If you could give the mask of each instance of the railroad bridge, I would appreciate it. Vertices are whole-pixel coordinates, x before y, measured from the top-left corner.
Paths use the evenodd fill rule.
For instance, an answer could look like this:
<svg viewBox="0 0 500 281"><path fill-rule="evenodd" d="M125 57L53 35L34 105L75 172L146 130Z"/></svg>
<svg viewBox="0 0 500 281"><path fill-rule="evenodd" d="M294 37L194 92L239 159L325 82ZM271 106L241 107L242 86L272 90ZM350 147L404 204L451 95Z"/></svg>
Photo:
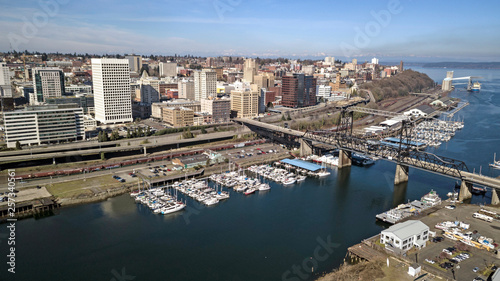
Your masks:
<svg viewBox="0 0 500 281"><path fill-rule="evenodd" d="M395 184L408 181L408 175L410 167L461 180L459 200L463 201L472 197L471 191L472 185L479 185L492 189L492 205L500 204L496 189L500 189L500 179L471 173L463 161L437 155L420 150L412 145L411 132L415 123L419 121L408 118L403 118L399 134L399 144L391 145L370 141L352 134L353 124L353 111L359 111L369 114L382 115L388 117L402 116L398 113L375 110L367 108L354 106L342 108L337 128L333 130L313 131L303 132L245 118L237 118L233 120L246 126L253 131L265 137L288 146L299 146L301 156L310 155L316 152L316 143L328 145L339 149L339 169L350 166L352 162L352 153L358 153L380 158L380 159L396 163Z"/></svg>

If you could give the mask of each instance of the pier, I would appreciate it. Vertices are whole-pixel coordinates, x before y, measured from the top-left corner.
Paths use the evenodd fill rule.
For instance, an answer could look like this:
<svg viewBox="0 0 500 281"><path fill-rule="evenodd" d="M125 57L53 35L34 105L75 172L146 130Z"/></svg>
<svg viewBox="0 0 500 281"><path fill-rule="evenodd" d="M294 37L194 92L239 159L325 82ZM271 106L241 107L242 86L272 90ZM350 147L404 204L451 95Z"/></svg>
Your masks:
<svg viewBox="0 0 500 281"><path fill-rule="evenodd" d="M469 105L469 102L465 100L458 103L456 108L449 112L446 112L442 114L446 116L446 117L451 118L457 113L464 108Z"/></svg>

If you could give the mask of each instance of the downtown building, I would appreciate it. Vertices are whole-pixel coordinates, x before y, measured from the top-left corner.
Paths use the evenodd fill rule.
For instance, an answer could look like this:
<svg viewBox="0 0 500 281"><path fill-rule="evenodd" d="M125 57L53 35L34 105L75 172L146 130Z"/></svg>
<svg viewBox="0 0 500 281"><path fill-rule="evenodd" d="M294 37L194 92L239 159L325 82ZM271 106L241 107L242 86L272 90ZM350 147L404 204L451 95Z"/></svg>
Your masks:
<svg viewBox="0 0 500 281"><path fill-rule="evenodd" d="M173 77L177 76L177 63L173 62L169 62L163 63L165 62L160 62L159 65L159 71L160 77Z"/></svg>
<svg viewBox="0 0 500 281"><path fill-rule="evenodd" d="M178 98L181 99L195 100L195 85L193 81L191 80L184 79L178 82Z"/></svg>
<svg viewBox="0 0 500 281"><path fill-rule="evenodd" d="M225 98L210 98L201 100L201 111L207 113L212 116L212 122L219 123L230 122L231 104L231 99Z"/></svg>
<svg viewBox="0 0 500 281"><path fill-rule="evenodd" d="M3 98L12 98L12 89L9 68L4 62L0 63L0 96Z"/></svg>
<svg viewBox="0 0 500 281"><path fill-rule="evenodd" d="M248 84L244 84L241 86L237 85L236 89L231 91L231 109L238 118L250 118L258 116L259 110L259 101L260 91L257 89L251 89Z"/></svg>
<svg viewBox="0 0 500 281"><path fill-rule="evenodd" d="M129 70L130 72L134 72L139 73L142 67L142 58L141 56L133 55L129 55L124 57L126 58L124 59L128 60L128 64Z"/></svg>
<svg viewBox="0 0 500 281"><path fill-rule="evenodd" d="M46 101L47 98L56 97L61 97L65 93L64 74L62 70L56 67L47 67L43 68L35 68L32 70L33 82L34 94L30 99L30 104L40 104Z"/></svg>
<svg viewBox="0 0 500 281"><path fill-rule="evenodd" d="M250 58L244 61L243 72L244 72L243 77L243 81L249 83L254 83L254 77L257 73L256 62L254 59Z"/></svg>
<svg viewBox="0 0 500 281"><path fill-rule="evenodd" d="M302 73L293 73L282 77L282 105L286 107L294 108L298 108L316 105L316 79L312 76L307 76Z"/></svg>
<svg viewBox="0 0 500 281"><path fill-rule="evenodd" d="M163 108L162 113L162 120L173 127L178 127L193 126L194 122L194 112L192 109L180 106L181 107L167 107Z"/></svg>
<svg viewBox="0 0 500 281"><path fill-rule="evenodd" d="M95 119L100 122L105 124L131 122L133 121L132 114L130 79L129 63L127 59L113 59L104 58L100 59L92 59L92 75L94 91Z"/></svg>
<svg viewBox="0 0 500 281"><path fill-rule="evenodd" d="M16 147L16 141L23 145L39 145L43 143L55 143L80 140L85 139L83 109L75 104L69 104L65 105L28 106L22 110L7 112L3 113L5 132L7 147Z"/></svg>
<svg viewBox="0 0 500 281"><path fill-rule="evenodd" d="M203 69L202 71L198 71L194 72L194 84L195 100L200 101L209 97L217 97L217 83L216 72L210 69Z"/></svg>

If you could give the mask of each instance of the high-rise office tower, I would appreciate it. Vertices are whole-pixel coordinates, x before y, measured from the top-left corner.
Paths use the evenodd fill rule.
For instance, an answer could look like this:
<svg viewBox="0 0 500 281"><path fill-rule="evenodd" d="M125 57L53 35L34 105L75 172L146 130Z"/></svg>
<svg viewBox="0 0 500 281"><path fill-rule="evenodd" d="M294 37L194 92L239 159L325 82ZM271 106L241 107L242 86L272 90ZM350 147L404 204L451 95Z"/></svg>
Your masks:
<svg viewBox="0 0 500 281"><path fill-rule="evenodd" d="M216 97L217 93L217 85L216 72L212 70L208 69L203 69L202 71L198 71L194 72L194 80L195 100L200 101L209 97Z"/></svg>
<svg viewBox="0 0 500 281"><path fill-rule="evenodd" d="M129 68L131 72L138 72L141 70L142 66L142 58L141 56L133 55L128 55L130 56L125 56L125 59L127 59L129 64Z"/></svg>
<svg viewBox="0 0 500 281"><path fill-rule="evenodd" d="M45 68L34 68L32 72L33 78L34 92L37 103L41 103L45 101L46 98L53 97L58 97L62 96L65 92L64 79L64 75L62 70L56 67L47 67Z"/></svg>
<svg viewBox="0 0 500 281"><path fill-rule="evenodd" d="M12 97L12 89L9 69L5 63L0 63L0 94L2 97L6 97L8 98Z"/></svg>
<svg viewBox="0 0 500 281"><path fill-rule="evenodd" d="M292 73L294 74L283 76L282 79L282 105L287 107L296 108L311 106L316 105L316 79L312 76L307 76L302 73Z"/></svg>
<svg viewBox="0 0 500 281"><path fill-rule="evenodd" d="M129 61L126 59L114 59L102 58L100 59L92 59L92 75L94 91L95 115L96 120L106 124L113 123L132 122L131 92L130 87L130 78Z"/></svg>
<svg viewBox="0 0 500 281"><path fill-rule="evenodd" d="M256 64L255 60L251 58L245 60L243 70L244 74L243 78L244 82L253 83L254 81L254 77L257 73Z"/></svg>

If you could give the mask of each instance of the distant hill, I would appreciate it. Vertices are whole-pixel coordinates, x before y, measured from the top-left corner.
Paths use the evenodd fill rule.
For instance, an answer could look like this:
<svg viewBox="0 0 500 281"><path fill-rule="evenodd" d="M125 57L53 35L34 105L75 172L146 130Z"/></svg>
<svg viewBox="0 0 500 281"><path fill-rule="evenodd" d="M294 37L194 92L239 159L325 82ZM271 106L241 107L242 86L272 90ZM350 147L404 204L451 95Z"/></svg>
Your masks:
<svg viewBox="0 0 500 281"><path fill-rule="evenodd" d="M394 98L408 95L411 92L421 92L431 88L434 86L434 81L425 74L409 69L396 75L369 83L365 83L360 86L360 88L370 90L373 94L377 102L389 98Z"/></svg>
<svg viewBox="0 0 500 281"><path fill-rule="evenodd" d="M438 62L436 63L427 63L423 65L423 67L428 68L445 68L466 69L500 69L500 62Z"/></svg>

